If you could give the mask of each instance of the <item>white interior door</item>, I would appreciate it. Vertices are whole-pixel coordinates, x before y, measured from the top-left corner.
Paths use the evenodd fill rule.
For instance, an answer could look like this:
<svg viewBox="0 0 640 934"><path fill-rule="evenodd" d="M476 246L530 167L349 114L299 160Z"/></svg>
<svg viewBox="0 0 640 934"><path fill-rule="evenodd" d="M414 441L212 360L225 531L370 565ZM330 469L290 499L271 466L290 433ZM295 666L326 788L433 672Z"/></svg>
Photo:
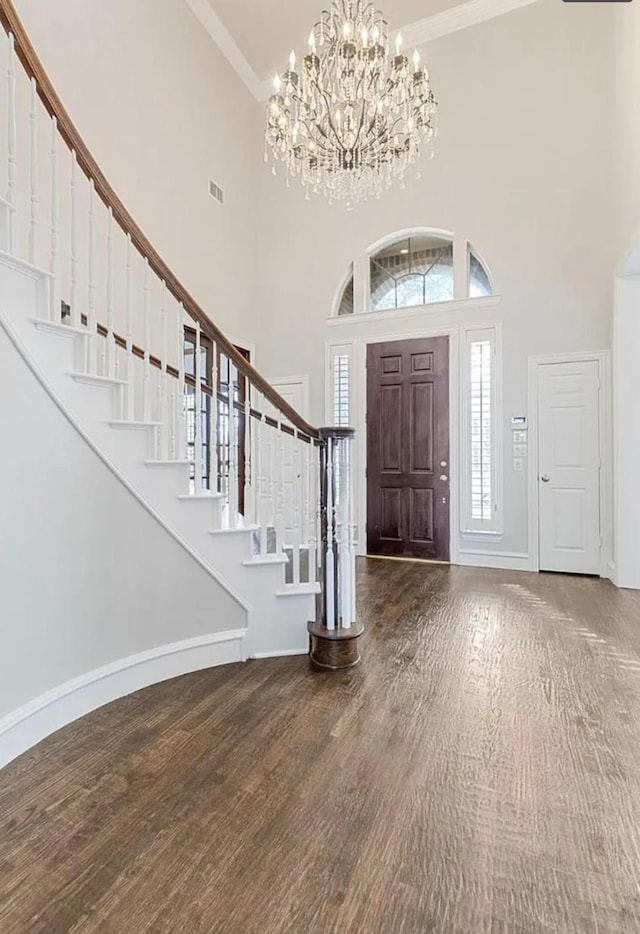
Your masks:
<svg viewBox="0 0 640 934"><path fill-rule="evenodd" d="M596 574L600 572L601 533L600 528L600 391L599 366L597 361L546 364L539 367L538 430L539 537L541 570L575 573Z"/></svg>

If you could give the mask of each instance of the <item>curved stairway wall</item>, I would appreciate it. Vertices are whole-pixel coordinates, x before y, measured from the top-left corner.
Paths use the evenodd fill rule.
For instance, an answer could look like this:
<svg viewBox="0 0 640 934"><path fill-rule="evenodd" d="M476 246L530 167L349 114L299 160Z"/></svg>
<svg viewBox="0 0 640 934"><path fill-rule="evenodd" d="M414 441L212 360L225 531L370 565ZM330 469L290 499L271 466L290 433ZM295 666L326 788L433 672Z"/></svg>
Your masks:
<svg viewBox="0 0 640 934"><path fill-rule="evenodd" d="M218 664L244 660L248 610L172 536L105 464L46 392L4 331L0 326L0 423L3 429L0 468L0 767L59 727L109 701L154 682Z"/></svg>

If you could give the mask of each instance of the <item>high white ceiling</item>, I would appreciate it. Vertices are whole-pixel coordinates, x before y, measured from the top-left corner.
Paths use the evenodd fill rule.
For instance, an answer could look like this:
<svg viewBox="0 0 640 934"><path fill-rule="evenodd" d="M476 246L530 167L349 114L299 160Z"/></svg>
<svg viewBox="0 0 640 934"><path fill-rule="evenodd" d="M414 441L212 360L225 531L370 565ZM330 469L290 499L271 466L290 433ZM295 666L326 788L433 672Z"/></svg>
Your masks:
<svg viewBox="0 0 640 934"><path fill-rule="evenodd" d="M305 48L310 30L317 21L323 5L327 6L327 0L211 0L185 0L257 101L267 100L273 76L283 71L292 47L300 54ZM386 8L391 33L402 31L407 49L427 43L461 29L465 29L539 0L392 0ZM381 8L385 11L385 0L380 0Z"/></svg>
<svg viewBox="0 0 640 934"><path fill-rule="evenodd" d="M293 0L289 3L282 0L207 0L233 38L259 78L271 77L284 69L291 49L304 50L311 27L318 20L321 10L330 4L325 0ZM462 0L383 0L376 4L385 14L393 31L457 5Z"/></svg>

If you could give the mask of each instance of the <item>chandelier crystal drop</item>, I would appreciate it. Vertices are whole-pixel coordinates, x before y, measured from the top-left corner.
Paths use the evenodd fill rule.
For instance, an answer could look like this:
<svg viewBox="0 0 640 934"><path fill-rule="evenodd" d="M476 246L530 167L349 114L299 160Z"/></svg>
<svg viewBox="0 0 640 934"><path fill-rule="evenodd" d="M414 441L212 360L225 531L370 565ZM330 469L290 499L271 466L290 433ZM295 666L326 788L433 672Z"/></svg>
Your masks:
<svg viewBox="0 0 640 934"><path fill-rule="evenodd" d="M396 36L394 51L389 50L389 24L369 0L333 0L329 11L325 10L309 36L308 51L298 68L295 51L283 76L276 78L268 106L265 161L271 149L274 174L277 161L285 164L287 177L299 177L308 193L324 193L330 202L341 200L353 203L379 195L396 180L402 180L409 166L418 160L424 143L432 157L438 106L430 86L428 71L422 67L417 49L411 60L403 53L401 35Z"/></svg>

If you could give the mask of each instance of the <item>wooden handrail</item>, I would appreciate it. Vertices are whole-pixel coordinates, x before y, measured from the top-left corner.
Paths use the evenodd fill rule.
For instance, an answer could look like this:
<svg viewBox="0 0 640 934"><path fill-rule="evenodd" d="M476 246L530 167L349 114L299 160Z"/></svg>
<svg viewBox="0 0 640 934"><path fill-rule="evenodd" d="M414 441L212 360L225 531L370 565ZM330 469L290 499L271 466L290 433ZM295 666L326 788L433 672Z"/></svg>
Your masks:
<svg viewBox="0 0 640 934"><path fill-rule="evenodd" d="M258 391L299 430L315 439L319 438L318 430L309 424L299 414L237 350L193 298L153 247L106 179L58 96L28 36L11 0L0 0L0 21L6 32L14 36L16 52L30 80L35 79L39 98L50 116L56 118L58 129L67 146L76 153L78 164L88 179L93 180L95 191L107 208L111 209L115 220L142 256L147 259L151 268L191 318L200 323L203 333L214 342Z"/></svg>

